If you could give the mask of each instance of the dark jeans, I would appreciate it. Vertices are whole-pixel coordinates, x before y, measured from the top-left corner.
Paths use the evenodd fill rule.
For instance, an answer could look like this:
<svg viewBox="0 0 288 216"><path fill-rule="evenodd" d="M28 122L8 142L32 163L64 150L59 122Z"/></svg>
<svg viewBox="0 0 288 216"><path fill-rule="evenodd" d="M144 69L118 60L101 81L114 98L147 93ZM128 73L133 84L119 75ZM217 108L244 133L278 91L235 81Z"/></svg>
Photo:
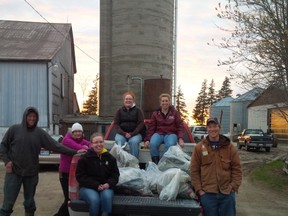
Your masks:
<svg viewBox="0 0 288 216"><path fill-rule="evenodd" d="M69 213L67 204L69 200L69 173L61 173L60 171L59 175L59 179L62 189L64 196L64 201L58 211L54 216L69 216Z"/></svg>
<svg viewBox="0 0 288 216"><path fill-rule="evenodd" d="M220 193L214 194L216 193L205 193L204 195L200 196L200 202L204 210L204 215L207 216L235 216L236 214L236 209L235 192L232 192L228 195L227 195Z"/></svg>
<svg viewBox="0 0 288 216"><path fill-rule="evenodd" d="M36 210L36 206L34 198L35 193L39 178L38 175L32 176L20 176L14 173L6 173L5 176L4 187L3 192L4 190L4 198L2 207L0 211L0 216L9 216L13 212L13 208L20 190L22 185L23 185L24 196L24 200L23 204L25 209L25 212L33 214Z"/></svg>

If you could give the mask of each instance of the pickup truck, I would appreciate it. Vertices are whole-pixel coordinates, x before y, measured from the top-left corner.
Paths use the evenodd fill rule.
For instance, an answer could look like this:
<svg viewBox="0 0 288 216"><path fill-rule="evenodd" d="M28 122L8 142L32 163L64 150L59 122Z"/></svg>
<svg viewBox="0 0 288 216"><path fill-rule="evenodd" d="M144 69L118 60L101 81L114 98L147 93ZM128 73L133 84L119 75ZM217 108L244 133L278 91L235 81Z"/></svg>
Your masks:
<svg viewBox="0 0 288 216"><path fill-rule="evenodd" d="M196 143L200 142L203 138L205 138L208 134L206 126L201 126L197 125L199 126L193 126L190 128L191 130L192 135Z"/></svg>
<svg viewBox="0 0 288 216"><path fill-rule="evenodd" d="M121 195L115 194L113 200L112 215L123 216L132 216L136 215L147 216L153 215L154 216L163 216L161 215L172 216L178 215L185 216L196 216L201 215L201 206L196 200L192 199L179 199L167 201L159 199L157 195L152 197L142 196L135 196ZM75 155L72 160L69 176L69 196L70 200L68 206L70 216L88 216L89 212L88 205L84 201L79 199L79 192L78 183L76 179L75 174L77 163L79 159L79 155ZM188 126L185 123L184 128L184 138L185 146L183 150L190 155L195 145L196 145L193 138ZM105 134L104 140L106 148L110 149L114 143L115 131L113 121ZM142 142L139 147L139 163L146 163L151 160L150 157L150 151L143 148L144 144ZM149 120L145 120L145 126L149 125Z"/></svg>
<svg viewBox="0 0 288 216"><path fill-rule="evenodd" d="M272 137L264 133L263 130L259 129L244 129L240 136L238 136L237 146L239 150L240 149L243 147L246 147L247 152L248 151L253 148L257 150L264 149L267 151L265 152L270 152L273 142Z"/></svg>

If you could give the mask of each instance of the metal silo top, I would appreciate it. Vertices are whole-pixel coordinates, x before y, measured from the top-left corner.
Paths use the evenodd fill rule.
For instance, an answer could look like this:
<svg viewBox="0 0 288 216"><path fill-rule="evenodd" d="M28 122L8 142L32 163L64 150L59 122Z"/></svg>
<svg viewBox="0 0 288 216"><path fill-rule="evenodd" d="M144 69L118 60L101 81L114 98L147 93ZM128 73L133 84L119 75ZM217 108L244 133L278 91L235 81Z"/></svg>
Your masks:
<svg viewBox="0 0 288 216"><path fill-rule="evenodd" d="M224 98L218 101L211 106L214 107L220 107L221 105L221 107L225 106L229 107L227 106L230 106L230 102L234 100L235 99L231 97L228 97Z"/></svg>
<svg viewBox="0 0 288 216"><path fill-rule="evenodd" d="M245 93L232 101L232 102L251 101L255 100L264 90L265 89L259 88L255 88Z"/></svg>

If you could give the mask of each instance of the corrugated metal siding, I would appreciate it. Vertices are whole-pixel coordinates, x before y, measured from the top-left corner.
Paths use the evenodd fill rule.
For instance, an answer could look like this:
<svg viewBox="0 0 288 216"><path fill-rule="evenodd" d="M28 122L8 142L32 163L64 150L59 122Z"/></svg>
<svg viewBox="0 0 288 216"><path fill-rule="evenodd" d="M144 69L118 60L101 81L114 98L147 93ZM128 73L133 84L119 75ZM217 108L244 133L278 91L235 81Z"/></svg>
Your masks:
<svg viewBox="0 0 288 216"><path fill-rule="evenodd" d="M29 106L35 106L39 111L40 117L39 121L38 126L43 127L48 127L48 113L47 72L46 74L47 67L45 63L30 63L0 62L0 127L8 127L13 124L21 122L24 110Z"/></svg>
<svg viewBox="0 0 288 216"><path fill-rule="evenodd" d="M232 136L241 132L243 129L248 127L248 113L247 106L252 102L250 101L235 101L235 100L230 103L230 126L231 124L230 132ZM234 124L239 125L239 127L235 128L234 129Z"/></svg>
<svg viewBox="0 0 288 216"><path fill-rule="evenodd" d="M230 106L221 107L219 106L211 106L210 108L210 112L209 116L212 117L217 117L219 120L220 122L221 110L223 113L221 123L221 132L222 134L226 134L229 133L230 129Z"/></svg>

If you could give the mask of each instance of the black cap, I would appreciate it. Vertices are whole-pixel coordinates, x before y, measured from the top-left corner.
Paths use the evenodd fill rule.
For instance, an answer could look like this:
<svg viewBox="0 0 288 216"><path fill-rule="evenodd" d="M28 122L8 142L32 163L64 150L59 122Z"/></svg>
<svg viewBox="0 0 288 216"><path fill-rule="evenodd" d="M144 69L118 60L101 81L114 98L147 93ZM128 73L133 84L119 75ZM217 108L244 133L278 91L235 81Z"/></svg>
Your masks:
<svg viewBox="0 0 288 216"><path fill-rule="evenodd" d="M218 119L216 117L212 117L210 118L206 121L206 125L208 125L210 123L219 124Z"/></svg>

